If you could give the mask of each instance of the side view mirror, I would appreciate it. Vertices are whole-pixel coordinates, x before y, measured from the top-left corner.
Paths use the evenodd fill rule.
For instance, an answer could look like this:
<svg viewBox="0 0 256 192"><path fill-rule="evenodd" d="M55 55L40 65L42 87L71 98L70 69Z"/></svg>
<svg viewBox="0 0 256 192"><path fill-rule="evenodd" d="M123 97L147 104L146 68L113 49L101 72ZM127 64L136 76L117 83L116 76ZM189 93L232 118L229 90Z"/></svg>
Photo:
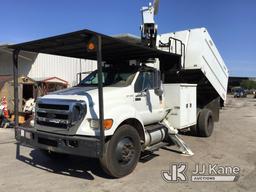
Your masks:
<svg viewBox="0 0 256 192"><path fill-rule="evenodd" d="M154 91L156 95L161 96L163 95L163 91L161 87L161 75L160 71L156 70L154 72Z"/></svg>
<svg viewBox="0 0 256 192"><path fill-rule="evenodd" d="M163 91L160 87L159 89L154 89L155 94L160 97L161 96L163 95Z"/></svg>

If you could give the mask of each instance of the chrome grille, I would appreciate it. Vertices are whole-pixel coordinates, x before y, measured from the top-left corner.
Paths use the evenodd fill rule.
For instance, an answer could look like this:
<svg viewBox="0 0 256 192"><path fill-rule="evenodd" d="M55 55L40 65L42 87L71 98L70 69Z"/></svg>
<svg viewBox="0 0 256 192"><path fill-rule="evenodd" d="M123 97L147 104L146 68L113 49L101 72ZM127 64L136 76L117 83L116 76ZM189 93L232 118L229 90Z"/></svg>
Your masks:
<svg viewBox="0 0 256 192"><path fill-rule="evenodd" d="M50 127L54 128L67 129L72 126L75 122L74 121L74 117L73 117L76 112L77 106L81 110L85 110L85 109L81 103L82 102L71 100L67 100L47 99L41 99L37 102L36 113L36 124L37 124L44 127ZM85 111L83 111L84 115Z"/></svg>
<svg viewBox="0 0 256 192"><path fill-rule="evenodd" d="M47 109L63 110L69 110L69 105L64 105L50 104L40 104L39 102L38 107L38 108Z"/></svg>

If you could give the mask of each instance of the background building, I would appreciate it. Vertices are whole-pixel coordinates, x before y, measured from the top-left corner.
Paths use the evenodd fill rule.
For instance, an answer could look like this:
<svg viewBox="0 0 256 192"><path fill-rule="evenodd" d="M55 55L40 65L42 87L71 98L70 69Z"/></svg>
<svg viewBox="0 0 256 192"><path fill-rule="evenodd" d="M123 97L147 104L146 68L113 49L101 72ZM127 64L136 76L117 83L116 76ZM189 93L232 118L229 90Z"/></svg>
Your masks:
<svg viewBox="0 0 256 192"><path fill-rule="evenodd" d="M52 55L31 53L25 52L21 52L19 56L19 75L26 76L33 79L39 79L37 78L46 79L52 77L57 77L62 79L68 82L69 86L73 86L73 85L77 84L78 79L79 79L77 74L83 72L89 72L95 70L97 67L96 62L91 60L87 60L74 58L65 57ZM0 75L12 75L12 50L6 48L6 45L2 45L0 48Z"/></svg>

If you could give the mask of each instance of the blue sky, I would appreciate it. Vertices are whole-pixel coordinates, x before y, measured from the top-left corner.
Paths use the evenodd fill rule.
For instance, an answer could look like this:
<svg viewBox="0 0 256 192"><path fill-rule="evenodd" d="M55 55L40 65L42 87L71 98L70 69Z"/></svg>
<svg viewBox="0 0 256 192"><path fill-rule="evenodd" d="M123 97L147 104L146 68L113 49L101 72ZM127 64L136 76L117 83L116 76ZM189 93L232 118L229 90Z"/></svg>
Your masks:
<svg viewBox="0 0 256 192"><path fill-rule="evenodd" d="M51 0L0 0L0 42L18 43L35 39L69 32L86 28L110 35L124 33L140 34L139 29L141 18L139 10L143 5L147 5L150 0ZM230 71L230 74L234 76L256 76L256 0L160 0L159 14L156 19L159 26L159 33L171 32L186 29L200 27L206 27L211 35Z"/></svg>

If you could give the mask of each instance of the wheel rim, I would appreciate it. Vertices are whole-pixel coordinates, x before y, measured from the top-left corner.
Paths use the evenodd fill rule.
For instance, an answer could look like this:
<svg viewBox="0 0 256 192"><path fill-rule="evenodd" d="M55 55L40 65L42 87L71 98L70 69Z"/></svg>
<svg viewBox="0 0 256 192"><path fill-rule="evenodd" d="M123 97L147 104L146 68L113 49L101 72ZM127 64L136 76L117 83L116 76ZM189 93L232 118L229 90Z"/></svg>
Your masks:
<svg viewBox="0 0 256 192"><path fill-rule="evenodd" d="M117 162L121 165L127 165L131 163L134 160L135 156L135 149L133 141L131 140L132 139L127 137L120 140L117 145L116 152L116 156Z"/></svg>

